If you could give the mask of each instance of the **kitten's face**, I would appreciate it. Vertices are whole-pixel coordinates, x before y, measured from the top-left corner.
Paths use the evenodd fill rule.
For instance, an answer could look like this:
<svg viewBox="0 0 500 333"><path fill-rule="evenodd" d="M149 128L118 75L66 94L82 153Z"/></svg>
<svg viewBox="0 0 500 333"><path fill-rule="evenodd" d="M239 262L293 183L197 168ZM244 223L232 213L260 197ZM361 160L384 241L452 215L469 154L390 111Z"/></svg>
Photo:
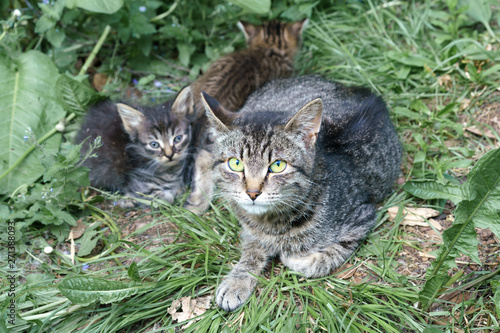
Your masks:
<svg viewBox="0 0 500 333"><path fill-rule="evenodd" d="M316 186L311 181L315 160L315 144L321 123L322 109L322 102L318 99L306 105L291 119L282 112L263 112L246 114L235 119L223 114L225 110L214 100L204 95L205 108L214 132L215 141L214 146L215 168L217 183L222 197L252 215L261 215L271 213L279 214L283 212L296 209L303 201L302 196L310 186Z"/></svg>
<svg viewBox="0 0 500 333"><path fill-rule="evenodd" d="M138 136L138 141L143 145L143 156L147 156L166 166L176 164L186 157L191 136L191 127L189 123L182 119L173 119L172 114L170 117L164 117L163 121L159 124L153 121L149 121L144 125L143 129Z"/></svg>
<svg viewBox="0 0 500 333"><path fill-rule="evenodd" d="M144 108L140 111L124 104L117 104L117 108L123 123L125 130L129 135L137 152L144 157L155 161L166 166L175 165L186 158L191 138L191 129L190 118L193 108L193 102L190 88L186 87L179 93L174 101L157 107L148 107Z"/></svg>

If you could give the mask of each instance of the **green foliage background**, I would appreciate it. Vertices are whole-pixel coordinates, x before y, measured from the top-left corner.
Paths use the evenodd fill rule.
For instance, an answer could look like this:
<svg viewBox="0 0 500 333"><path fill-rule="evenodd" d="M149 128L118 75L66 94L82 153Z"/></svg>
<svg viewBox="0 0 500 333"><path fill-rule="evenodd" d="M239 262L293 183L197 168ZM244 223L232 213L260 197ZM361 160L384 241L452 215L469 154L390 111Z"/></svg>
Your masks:
<svg viewBox="0 0 500 333"><path fill-rule="evenodd" d="M488 228L500 238L500 150L495 146L500 137L489 124L481 131L492 130L495 139L484 136L465 138L464 123L475 125L479 115L500 100L499 2L486 0L371 1L367 0L277 1L255 0L243 1L69 0L0 2L0 116L0 241L8 244L7 221L16 223L16 254L22 282L17 284L15 299L19 315L15 325L8 324L7 247L0 249L2 292L0 299L0 329L16 332L72 332L76 327L89 332L164 331L261 331L402 332L467 331L471 329L499 330L500 286L497 270L486 267L480 272L468 274L456 267L455 258L463 254L481 265L475 228ZM213 307L188 328L172 320L167 310L179 297L210 295L238 257L238 225L235 217L218 204L201 219L181 209L182 199L172 207L158 201L137 220L152 222L126 237L117 223L123 212L101 210L103 202L116 200L112 194L89 194L88 170L81 166L79 146L71 143L87 107L101 98L137 99L142 103L161 103L195 79L219 56L244 47L244 38L235 26L239 19L256 23L272 19L292 21L310 18L297 64L297 74L316 73L348 85L363 85L382 95L389 105L406 153L402 174L406 184L398 188L380 210L377 228L349 263L368 269L380 278L376 283L351 283L336 276L309 280L274 265L260 288L245 307L229 315ZM392 224L386 220L388 206L432 207L442 212L454 210L455 223L444 232L434 260L423 281L397 273L395 258L405 245L420 249L420 244L401 240L402 209ZM173 222L176 241L147 248L148 242L136 244L133 238L151 228ZM86 227L73 262L60 250L80 218ZM465 300L449 309L440 296L479 289L479 299ZM98 93L92 86L99 75L107 82ZM57 250L47 255L42 251L49 243Z"/></svg>

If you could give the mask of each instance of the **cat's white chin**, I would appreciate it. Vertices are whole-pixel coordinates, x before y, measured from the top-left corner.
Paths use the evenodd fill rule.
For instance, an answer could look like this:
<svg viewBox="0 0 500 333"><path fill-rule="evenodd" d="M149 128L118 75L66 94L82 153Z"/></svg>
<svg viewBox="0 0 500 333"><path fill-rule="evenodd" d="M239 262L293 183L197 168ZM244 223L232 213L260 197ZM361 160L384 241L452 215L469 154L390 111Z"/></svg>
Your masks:
<svg viewBox="0 0 500 333"><path fill-rule="evenodd" d="M248 213L254 215L262 215L268 213L270 206L265 204L261 204L253 202L254 203L248 204L250 203L239 203L239 206Z"/></svg>

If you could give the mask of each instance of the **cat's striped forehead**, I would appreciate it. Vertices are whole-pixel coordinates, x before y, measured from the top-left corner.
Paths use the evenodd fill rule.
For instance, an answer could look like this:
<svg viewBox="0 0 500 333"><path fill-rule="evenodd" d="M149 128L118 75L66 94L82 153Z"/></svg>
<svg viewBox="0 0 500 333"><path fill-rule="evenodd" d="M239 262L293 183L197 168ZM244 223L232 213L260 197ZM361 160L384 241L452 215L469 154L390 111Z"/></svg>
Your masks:
<svg viewBox="0 0 500 333"><path fill-rule="evenodd" d="M146 118L147 124L151 129L160 133L168 133L172 129L177 127L185 130L189 127L189 123L186 119L171 111L171 106L168 104L163 105L144 109L142 111Z"/></svg>

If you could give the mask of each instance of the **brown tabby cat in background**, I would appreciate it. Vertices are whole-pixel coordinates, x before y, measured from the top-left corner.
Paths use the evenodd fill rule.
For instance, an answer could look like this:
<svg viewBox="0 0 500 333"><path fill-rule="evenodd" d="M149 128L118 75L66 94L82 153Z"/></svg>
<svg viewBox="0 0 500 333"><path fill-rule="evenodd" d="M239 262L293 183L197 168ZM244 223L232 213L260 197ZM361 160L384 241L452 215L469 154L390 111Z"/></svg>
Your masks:
<svg viewBox="0 0 500 333"><path fill-rule="evenodd" d="M191 85L197 118L196 124L193 125L193 137L199 148L196 158L193 179L193 191L186 204L186 208L198 214L208 209L212 197L213 185L210 169L212 162L210 150L211 140L207 135L205 110L200 95L202 90L215 98L232 111L236 111L240 109L249 95L255 90L270 80L289 77L293 74L294 66L294 58L301 44L302 39L301 34L308 20L304 20L299 22L287 23L272 21L259 26L241 22L238 25L245 35L248 48L224 56L211 65L207 72Z"/></svg>

